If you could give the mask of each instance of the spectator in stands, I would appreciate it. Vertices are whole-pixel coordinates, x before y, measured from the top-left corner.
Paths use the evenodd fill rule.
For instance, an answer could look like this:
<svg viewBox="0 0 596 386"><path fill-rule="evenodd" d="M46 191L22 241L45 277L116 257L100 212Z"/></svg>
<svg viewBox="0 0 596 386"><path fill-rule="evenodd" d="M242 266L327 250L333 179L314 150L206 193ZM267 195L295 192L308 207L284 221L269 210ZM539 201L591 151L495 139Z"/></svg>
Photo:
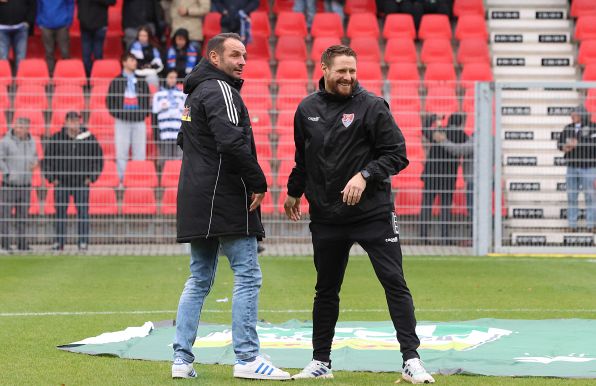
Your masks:
<svg viewBox="0 0 596 386"><path fill-rule="evenodd" d="M169 12L171 20L171 28L172 32L184 29L188 32L187 38L194 47L197 52L201 52L203 40L203 34L202 29L204 16L209 12L211 5L211 0L171 0Z"/></svg>
<svg viewBox="0 0 596 386"><path fill-rule="evenodd" d="M191 72L194 67L198 62L199 54L194 45L190 44L188 30L181 28L176 30L172 39L171 45L167 54L167 66L168 70L175 70L177 73L177 77L183 79L187 74Z"/></svg>
<svg viewBox="0 0 596 386"><path fill-rule="evenodd" d="M567 217L570 230L574 232L578 230L578 199L579 191L583 189L586 205L585 212L586 226L590 232L594 232L596 223L596 126L591 120L591 116L581 104L571 112L572 123L566 126L558 139L557 146L559 150L563 151L567 166L566 179L566 186L568 201Z"/></svg>
<svg viewBox="0 0 596 386"><path fill-rule="evenodd" d="M137 39L131 46L130 51L137 59L137 68L134 73L139 77L144 77L147 83L157 88L159 85L159 80L158 73L162 71L164 66L161 58L161 54L154 44L154 39L150 28L146 26L143 26L138 28Z"/></svg>
<svg viewBox="0 0 596 386"><path fill-rule="evenodd" d="M30 250L26 235L26 224L30 203L32 172L38 165L38 156L35 141L29 133L30 122L28 118L18 118L12 130L7 133L0 142L0 169L3 175L2 182L2 188L0 192L1 218L1 250L7 252L11 251L11 239L9 230L12 219L12 212L14 209L15 217L17 250Z"/></svg>
<svg viewBox="0 0 596 386"><path fill-rule="evenodd" d="M452 245L454 241L449 239L451 223L451 208L460 156L455 156L439 145L433 137L433 133L437 130L445 132L446 137L452 142L461 143L467 140L465 133L461 129L465 121L465 115L458 113L454 113L449 117L446 128L444 125L444 117L438 117L436 113L424 118L423 135L430 144L421 178L424 183L421 214L420 237L423 242L429 244L429 228L433 204L438 195L440 199L440 210L441 240L448 245Z"/></svg>
<svg viewBox="0 0 596 386"><path fill-rule="evenodd" d="M182 159L182 151L177 145L176 140L180 130L182 114L184 109L184 103L186 99L186 95L177 88L177 72L174 70L170 70L167 75L165 81L165 85L153 97L152 109L156 117L158 132L158 148L159 152L158 169L161 171L164 162L168 159Z"/></svg>
<svg viewBox="0 0 596 386"><path fill-rule="evenodd" d="M72 195L77 212L78 222L78 248L82 251L87 250L89 239L89 185L97 180L103 169L103 152L94 135L81 126L81 117L78 112L72 111L66 114L64 126L61 131L54 134L49 140L45 150L45 156L42 162L44 174L47 180L54 185L56 216L56 240L51 249L59 252L64 249L66 230L66 216L70 198Z"/></svg>
<svg viewBox="0 0 596 386"><path fill-rule="evenodd" d="M399 13L406 13L411 14L414 20L416 30L418 31L423 14L434 13L444 14L451 17L453 4L452 0L376 0L378 12L382 14Z"/></svg>
<svg viewBox="0 0 596 386"><path fill-rule="evenodd" d="M70 58L70 44L69 29L72 23L74 15L74 0L37 0L37 23L41 30L42 41L44 46L46 60L50 75L52 75L55 65L55 47L57 44L62 59Z"/></svg>
<svg viewBox="0 0 596 386"><path fill-rule="evenodd" d="M316 0L294 0L293 11L296 12L305 14L306 22L309 30L311 26L316 12Z"/></svg>
<svg viewBox="0 0 596 386"><path fill-rule="evenodd" d="M15 68L17 68L20 61L26 57L27 51L27 39L29 34L32 33L35 22L36 8L36 0L0 0L0 60L8 60L10 49L13 49L15 61Z"/></svg>
<svg viewBox="0 0 596 386"><path fill-rule="evenodd" d="M345 15L344 10L345 0L324 0L324 6L325 12L332 12L337 13L340 17L343 24L345 21Z"/></svg>
<svg viewBox="0 0 596 386"><path fill-rule="evenodd" d="M103 59L103 46L106 35L108 22L108 8L116 3L116 0L77 0L78 10L78 16L80 24L81 37L82 57L86 73L89 77L92 66L94 60Z"/></svg>
<svg viewBox="0 0 596 386"><path fill-rule="evenodd" d="M158 0L123 0L122 15L122 25L124 33L124 39L125 49L128 50L133 42L137 39L137 34L139 27L146 26L149 28L154 36L161 37L164 26L164 22L163 11Z"/></svg>
<svg viewBox="0 0 596 386"><path fill-rule="evenodd" d="M232 304L232 341L236 359L233 371L234 377L255 379L290 380L289 374L277 368L260 354L259 340L256 329L259 291L262 277L257 255L257 238L265 235L257 210L267 191L266 177L258 163L249 115L240 93L242 70L245 64L246 50L239 35L227 33L215 36L207 44L207 55L184 81L184 90L188 95L179 141L184 151L177 200L177 241L191 244L190 276L181 295L178 307L172 371L172 378L193 378L197 376L192 364L195 358L193 347L205 298L209 293L215 276L219 249L227 256L234 274L234 286Z"/></svg>
<svg viewBox="0 0 596 386"><path fill-rule="evenodd" d="M250 14L259 7L259 0L212 0L212 8L216 11L222 14L221 22L222 32L231 32L239 34L246 45L250 42Z"/></svg>
<svg viewBox="0 0 596 386"><path fill-rule="evenodd" d="M121 58L123 72L111 81L106 98L106 104L110 114L115 118L115 148L118 173L122 182L129 156L129 151L132 151L132 160L146 160L146 132L145 119L150 113L150 93L147 83L142 79L136 78L137 59L130 53L124 53Z"/></svg>

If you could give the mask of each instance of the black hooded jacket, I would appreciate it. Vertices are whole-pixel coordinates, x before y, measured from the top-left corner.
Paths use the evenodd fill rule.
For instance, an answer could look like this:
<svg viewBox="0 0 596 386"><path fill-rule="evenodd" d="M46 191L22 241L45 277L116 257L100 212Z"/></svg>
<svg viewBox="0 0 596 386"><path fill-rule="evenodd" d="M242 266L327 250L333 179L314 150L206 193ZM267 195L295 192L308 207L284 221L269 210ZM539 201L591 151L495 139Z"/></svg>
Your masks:
<svg viewBox="0 0 596 386"><path fill-rule="evenodd" d="M252 193L262 193L268 191L265 176L257 161L256 150L248 112L239 93L243 81L229 76L212 65L206 59L202 60L184 80L184 93L188 94L177 144L183 148L183 159L178 189L177 210L177 242L188 242L194 239L236 235L265 236L258 211L249 212Z"/></svg>
<svg viewBox="0 0 596 386"><path fill-rule="evenodd" d="M77 0L78 17L80 22L80 25L82 29L94 31L108 25L108 7L116 4L116 0Z"/></svg>
<svg viewBox="0 0 596 386"><path fill-rule="evenodd" d="M566 126L557 141L557 146L559 150L563 150L563 145L571 138L577 139L577 146L572 150L564 154L564 158L567 166L578 168L592 168L596 167L596 125L591 122L591 116L583 112L581 121L577 126L573 123Z"/></svg>
<svg viewBox="0 0 596 386"><path fill-rule="evenodd" d="M295 159L296 164L291 173L288 183L288 194L293 197L300 197L304 192L309 203L311 221L332 224L348 224L383 216L394 209L391 194L390 177L396 174L408 165L404 137L394 120L385 101L356 85L351 96L343 97L326 92L321 78L318 92L306 97L299 105L294 118L294 136L296 148ZM343 203L341 192L350 179L364 168L371 174L359 204L352 206Z"/></svg>

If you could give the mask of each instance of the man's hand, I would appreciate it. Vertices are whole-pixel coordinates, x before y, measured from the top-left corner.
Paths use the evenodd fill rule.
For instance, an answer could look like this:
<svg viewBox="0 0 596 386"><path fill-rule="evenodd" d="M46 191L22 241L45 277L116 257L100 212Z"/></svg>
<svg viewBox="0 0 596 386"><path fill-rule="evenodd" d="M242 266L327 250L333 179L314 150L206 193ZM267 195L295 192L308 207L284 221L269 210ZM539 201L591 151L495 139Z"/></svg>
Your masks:
<svg viewBox="0 0 596 386"><path fill-rule="evenodd" d="M91 182L90 178L86 177L88 178L85 178L84 183L87 187L88 186L92 183Z"/></svg>
<svg viewBox="0 0 596 386"><path fill-rule="evenodd" d="M180 16L184 16L188 14L188 9L186 7L182 6L181 5L178 9L178 12Z"/></svg>
<svg viewBox="0 0 596 386"><path fill-rule="evenodd" d="M367 182L359 171L355 176L352 177L345 187L341 192L343 195L343 202L351 206L358 204L361 198L362 194L366 187Z"/></svg>
<svg viewBox="0 0 596 386"><path fill-rule="evenodd" d="M432 134L432 139L436 142L442 142L446 140L446 136L445 132L437 130L434 130Z"/></svg>
<svg viewBox="0 0 596 386"><path fill-rule="evenodd" d="M562 147L563 152L566 153L570 152L571 151L577 146L578 142L576 138L570 137L568 137L564 145Z"/></svg>
<svg viewBox="0 0 596 386"><path fill-rule="evenodd" d="M249 210L251 212L257 209L258 207L261 203L264 198L265 194L266 193L253 193L251 197L252 201Z"/></svg>
<svg viewBox="0 0 596 386"><path fill-rule="evenodd" d="M300 200L302 199L289 196L287 196L284 203L284 209L286 214L289 219L293 221L297 221L301 219Z"/></svg>

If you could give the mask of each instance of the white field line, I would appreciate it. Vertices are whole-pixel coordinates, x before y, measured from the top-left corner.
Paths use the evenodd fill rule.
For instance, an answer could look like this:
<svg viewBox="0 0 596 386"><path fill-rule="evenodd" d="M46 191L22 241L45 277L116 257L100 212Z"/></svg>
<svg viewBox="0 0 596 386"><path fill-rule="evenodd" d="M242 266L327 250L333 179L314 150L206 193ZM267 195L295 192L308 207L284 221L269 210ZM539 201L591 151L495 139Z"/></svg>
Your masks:
<svg viewBox="0 0 596 386"><path fill-rule="evenodd" d="M136 310L132 311L66 311L44 312L8 312L0 313L0 317L32 317L55 316L83 316L106 315L128 315L137 314L141 315L150 314L175 314L177 310ZM521 313L537 312L560 313L596 313L596 309L551 309L529 308L498 309L496 308L417 308L416 311L421 312L443 312L447 313L458 312L477 312L481 313L486 312L496 313L500 312ZM311 313L312 309L297 309L293 310L259 310L260 313L276 313L280 314L303 313ZM388 309L345 309L339 311L342 313L379 313L388 312ZM231 313L231 310L206 309L201 313Z"/></svg>

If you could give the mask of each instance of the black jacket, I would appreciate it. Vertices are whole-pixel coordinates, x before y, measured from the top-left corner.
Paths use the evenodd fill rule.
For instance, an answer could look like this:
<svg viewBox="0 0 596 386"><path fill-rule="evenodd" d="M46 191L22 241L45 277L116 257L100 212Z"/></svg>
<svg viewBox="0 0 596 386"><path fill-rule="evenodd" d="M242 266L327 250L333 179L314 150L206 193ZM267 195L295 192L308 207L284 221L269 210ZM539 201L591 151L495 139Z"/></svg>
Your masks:
<svg viewBox="0 0 596 386"><path fill-rule="evenodd" d="M8 0L8 3L0 2L0 25L12 25L19 24L26 21L29 25L29 30L33 32L33 27L35 23L37 0Z"/></svg>
<svg viewBox="0 0 596 386"><path fill-rule="evenodd" d="M51 183L59 182L60 186L77 187L84 186L87 178L92 182L97 180L103 169L103 152L95 137L91 132L84 130L74 139L68 136L64 127L61 131L53 135L46 146L44 158L42 162L42 168L45 178Z"/></svg>
<svg viewBox="0 0 596 386"><path fill-rule="evenodd" d="M177 242L187 242L193 239L235 235L264 236L264 230L257 211L249 212L252 192L262 193L268 191L265 176L257 161L256 150L248 112L239 93L243 81L232 78L203 59L184 80L184 91L188 96L185 103L186 109L179 135L178 142L183 148L182 166L178 189L177 210Z"/></svg>
<svg viewBox="0 0 596 386"><path fill-rule="evenodd" d="M567 167L568 166L579 168L592 168L596 167L596 126L588 119L583 121L577 129L573 123L566 126L559 137L557 144L558 149L562 150L563 146L566 142L568 138L576 138L578 142L577 147L564 155Z"/></svg>
<svg viewBox="0 0 596 386"><path fill-rule="evenodd" d="M295 160L296 164L291 173L288 183L288 194L293 197L300 197L304 192L310 205L310 217L313 222L335 224L352 223L383 215L393 210L390 177L402 170L408 165L404 138L393 118L386 102L381 98L369 93L357 85L352 95L346 98L325 92L322 78L319 83L320 91L305 98L299 105L294 118ZM360 202L353 207L343 203L341 192L349 180L363 169L367 169L371 175Z"/></svg>
<svg viewBox="0 0 596 386"><path fill-rule="evenodd" d="M247 14L249 14L256 10L259 6L259 0L212 0L212 8L218 12L222 13L221 24L222 27L229 32L240 32L240 17L238 13L241 9ZM226 11L225 16L222 12Z"/></svg>
<svg viewBox="0 0 596 386"><path fill-rule="evenodd" d="M77 0L78 16L81 28L88 30L96 30L100 28L108 26L108 7L115 4L117 0Z"/></svg>
<svg viewBox="0 0 596 386"><path fill-rule="evenodd" d="M130 110L124 109L124 95L127 84L127 80L121 73L111 81L106 99L106 104L110 113L114 118L126 121L133 121L135 122L142 121L151 113L150 104L150 97L151 99L149 88L144 79L138 78L135 88L138 101L138 109Z"/></svg>
<svg viewBox="0 0 596 386"><path fill-rule="evenodd" d="M154 24L156 28L156 35L159 36L160 34L163 22L163 12L158 0L124 0L122 8L122 25L123 29L129 28L133 28L135 29L150 23Z"/></svg>

